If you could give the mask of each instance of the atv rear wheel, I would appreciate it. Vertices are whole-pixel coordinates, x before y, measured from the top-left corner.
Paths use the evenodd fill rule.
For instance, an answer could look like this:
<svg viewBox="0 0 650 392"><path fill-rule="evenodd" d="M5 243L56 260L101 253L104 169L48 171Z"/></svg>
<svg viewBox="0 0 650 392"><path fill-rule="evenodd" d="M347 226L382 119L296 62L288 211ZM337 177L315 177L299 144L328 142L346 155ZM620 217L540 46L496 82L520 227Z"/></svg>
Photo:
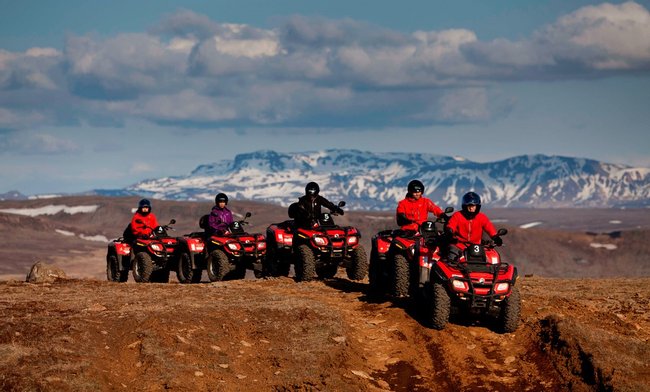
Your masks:
<svg viewBox="0 0 650 392"><path fill-rule="evenodd" d="M107 280L114 282L126 282L128 278L128 271L124 271L120 270L119 263L115 255L112 255L107 258Z"/></svg>
<svg viewBox="0 0 650 392"><path fill-rule="evenodd" d="M288 276L290 271L290 262L285 260L279 253L275 247L275 243L271 243L267 248L267 253L264 260L263 265L263 269L265 274L269 276L275 277L284 276Z"/></svg>
<svg viewBox="0 0 650 392"><path fill-rule="evenodd" d="M374 296L379 296L385 294L385 283L383 277L383 270L384 266L379 264L380 262L377 253L376 249L372 248L369 264L369 286L368 291L369 295Z"/></svg>
<svg viewBox="0 0 650 392"><path fill-rule="evenodd" d="M138 283L147 283L151 281L151 277L154 268L153 263L151 257L147 252L141 252L136 255L135 260L133 267L133 276L134 280Z"/></svg>
<svg viewBox="0 0 650 392"><path fill-rule="evenodd" d="M207 264L207 269L209 280L212 282L218 281L222 281L226 275L230 272L231 266L227 256L223 251L219 250L213 250L210 254Z"/></svg>
<svg viewBox="0 0 650 392"><path fill-rule="evenodd" d="M521 298L518 286L514 286L509 297L503 302L499 319L499 326L501 331L505 333L514 332L517 328L520 320Z"/></svg>
<svg viewBox="0 0 650 392"><path fill-rule="evenodd" d="M427 302L424 310L426 322L433 328L439 330L444 329L449 319L451 302L445 287L440 283L436 282L429 285L431 290L430 295L430 300Z"/></svg>
<svg viewBox="0 0 650 392"><path fill-rule="evenodd" d="M296 250L296 281L308 281L313 280L316 276L316 268L315 257L311 248L307 245L302 244L298 246Z"/></svg>
<svg viewBox="0 0 650 392"><path fill-rule="evenodd" d="M193 269L192 266L190 254L186 252L181 254L179 259L176 273L178 279L180 283L199 283L201 280L202 269Z"/></svg>
<svg viewBox="0 0 650 392"><path fill-rule="evenodd" d="M348 279L357 281L365 279L368 274L369 265L365 249L360 244L355 250L351 252L351 257L350 264L346 270L347 275Z"/></svg>
<svg viewBox="0 0 650 392"><path fill-rule="evenodd" d="M395 254L393 257L393 279L392 286L393 295L397 297L404 297L409 294L409 290L410 282L409 265L407 260L404 255L400 254Z"/></svg>

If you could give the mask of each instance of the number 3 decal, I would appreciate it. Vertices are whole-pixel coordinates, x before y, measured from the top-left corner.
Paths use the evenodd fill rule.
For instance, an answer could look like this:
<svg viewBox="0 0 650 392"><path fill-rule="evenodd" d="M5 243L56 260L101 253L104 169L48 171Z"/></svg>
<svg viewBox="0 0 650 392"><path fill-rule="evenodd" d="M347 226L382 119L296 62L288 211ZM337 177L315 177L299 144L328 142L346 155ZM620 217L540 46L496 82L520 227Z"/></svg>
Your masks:
<svg viewBox="0 0 650 392"><path fill-rule="evenodd" d="M477 245L474 245L474 253L479 253L480 249L481 248Z"/></svg>

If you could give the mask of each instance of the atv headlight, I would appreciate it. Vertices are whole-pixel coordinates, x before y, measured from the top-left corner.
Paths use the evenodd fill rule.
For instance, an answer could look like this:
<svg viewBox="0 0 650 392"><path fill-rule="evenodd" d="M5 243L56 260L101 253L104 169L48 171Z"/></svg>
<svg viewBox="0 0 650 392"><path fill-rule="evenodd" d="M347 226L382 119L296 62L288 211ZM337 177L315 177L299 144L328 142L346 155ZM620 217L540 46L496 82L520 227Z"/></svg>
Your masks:
<svg viewBox="0 0 650 392"><path fill-rule="evenodd" d="M349 236L347 240L347 244L351 246L357 244L359 239L358 238L357 236Z"/></svg>
<svg viewBox="0 0 650 392"><path fill-rule="evenodd" d="M326 238L324 237L319 236L315 236L313 237L314 243L318 246L326 246L328 242Z"/></svg>
<svg viewBox="0 0 650 392"><path fill-rule="evenodd" d="M509 283L505 282L500 283L496 284L495 289L495 293L506 293L509 289Z"/></svg>
<svg viewBox="0 0 650 392"><path fill-rule="evenodd" d="M159 244L151 244L150 246L153 251L160 252L163 250L163 246Z"/></svg>
<svg viewBox="0 0 650 392"><path fill-rule="evenodd" d="M240 249L240 245L238 243L232 242L230 243L228 243L227 246L231 251L236 251Z"/></svg>
<svg viewBox="0 0 650 392"><path fill-rule="evenodd" d="M468 287L466 282L454 279L454 280L451 281L452 285L453 288L458 291L464 291L464 292L468 291Z"/></svg>
<svg viewBox="0 0 650 392"><path fill-rule="evenodd" d="M266 242L262 241L263 242L258 242L257 245L257 249L260 250L266 249Z"/></svg>

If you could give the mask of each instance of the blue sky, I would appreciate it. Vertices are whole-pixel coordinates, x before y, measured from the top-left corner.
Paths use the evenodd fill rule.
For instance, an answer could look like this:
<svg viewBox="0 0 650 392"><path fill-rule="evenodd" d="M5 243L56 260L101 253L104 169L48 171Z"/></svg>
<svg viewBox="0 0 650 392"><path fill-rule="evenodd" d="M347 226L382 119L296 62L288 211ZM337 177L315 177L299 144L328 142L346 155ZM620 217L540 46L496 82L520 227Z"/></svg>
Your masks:
<svg viewBox="0 0 650 392"><path fill-rule="evenodd" d="M15 189L27 194L67 192L124 187L142 179L187 174L199 164L232 158L239 153L268 149L286 152L336 148L354 148L379 152L422 152L461 156L481 162L534 153L583 157L635 166L650 166L650 1L625 2L563 1L388 1L356 2L333 0L326 2L270 1L120 1L69 0L65 2L0 0L0 193Z"/></svg>

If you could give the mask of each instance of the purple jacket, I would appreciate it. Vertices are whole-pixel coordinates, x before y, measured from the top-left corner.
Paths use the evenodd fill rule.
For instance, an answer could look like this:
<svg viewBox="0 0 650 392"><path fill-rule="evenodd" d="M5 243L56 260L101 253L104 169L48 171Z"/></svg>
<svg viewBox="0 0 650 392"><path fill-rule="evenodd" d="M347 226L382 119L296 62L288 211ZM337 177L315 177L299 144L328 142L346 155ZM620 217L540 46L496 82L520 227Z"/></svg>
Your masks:
<svg viewBox="0 0 650 392"><path fill-rule="evenodd" d="M231 212L226 206L222 209L215 205L212 209L208 219L208 226L211 233L222 233L228 228L229 224L233 222L233 217Z"/></svg>

